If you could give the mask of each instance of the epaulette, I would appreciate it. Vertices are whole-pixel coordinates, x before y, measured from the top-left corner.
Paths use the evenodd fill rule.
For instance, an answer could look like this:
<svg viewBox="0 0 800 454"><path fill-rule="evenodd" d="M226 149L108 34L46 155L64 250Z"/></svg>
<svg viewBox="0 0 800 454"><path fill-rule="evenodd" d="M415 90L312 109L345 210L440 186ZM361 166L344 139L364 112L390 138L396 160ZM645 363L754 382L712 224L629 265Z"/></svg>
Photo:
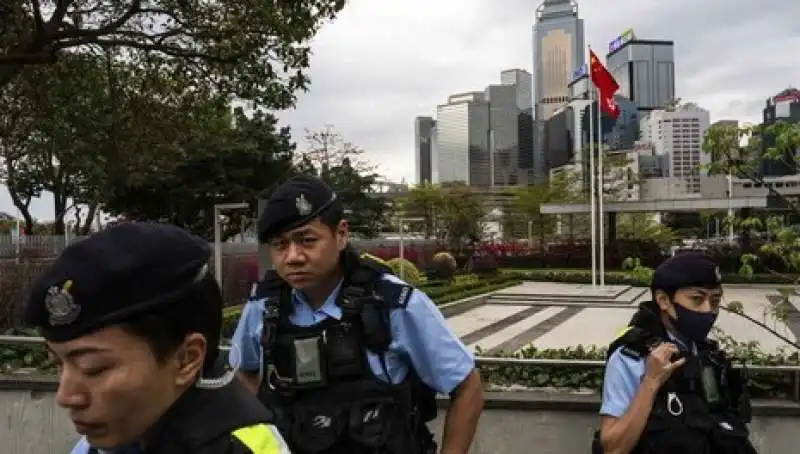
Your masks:
<svg viewBox="0 0 800 454"><path fill-rule="evenodd" d="M413 295L414 287L408 284L399 282L395 282L384 279L382 279L376 283L375 288L376 293L388 304L390 308L405 308Z"/></svg>

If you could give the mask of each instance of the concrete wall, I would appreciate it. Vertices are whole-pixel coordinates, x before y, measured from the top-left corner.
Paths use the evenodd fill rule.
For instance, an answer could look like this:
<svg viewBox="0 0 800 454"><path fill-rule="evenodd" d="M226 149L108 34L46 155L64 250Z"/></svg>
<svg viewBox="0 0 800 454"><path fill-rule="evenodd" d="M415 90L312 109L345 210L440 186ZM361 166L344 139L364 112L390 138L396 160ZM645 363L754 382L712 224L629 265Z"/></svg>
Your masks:
<svg viewBox="0 0 800 454"><path fill-rule="evenodd" d="M597 414L598 400L596 395L534 392L489 393L486 410L481 419L477 436L471 454L510 454L535 452L539 454L588 454L593 431L599 422ZM77 439L66 413L55 405L54 398L55 383L50 379L26 378L22 380L0 376L0 442L3 454L68 454ZM783 454L795 452L800 443L800 404L784 402L760 402L755 405L756 416L751 428L759 454ZM443 423L443 416L433 423L435 431L440 434Z"/></svg>

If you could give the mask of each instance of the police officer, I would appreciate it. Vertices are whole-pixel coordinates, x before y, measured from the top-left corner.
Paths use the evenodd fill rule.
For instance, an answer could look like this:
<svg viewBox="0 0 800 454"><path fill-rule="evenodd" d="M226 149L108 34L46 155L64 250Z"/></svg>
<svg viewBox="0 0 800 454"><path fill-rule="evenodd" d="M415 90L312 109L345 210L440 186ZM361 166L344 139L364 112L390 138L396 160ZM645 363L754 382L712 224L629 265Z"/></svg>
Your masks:
<svg viewBox="0 0 800 454"><path fill-rule="evenodd" d="M721 277L718 266L704 254L692 252L671 257L655 270L651 286L654 301L642 303L624 332L609 348L603 388L600 431L595 436L593 450L594 454L675 454L751 454L756 452L749 440L750 404L743 373L732 368L730 362L714 341L706 338L718 316L722 296Z"/></svg>
<svg viewBox="0 0 800 454"><path fill-rule="evenodd" d="M59 370L58 405L67 409L78 432L84 436L72 454L95 454L107 449L117 453L172 454L280 454L290 452L275 427L270 425L273 415L227 371L228 380L211 378L222 374L217 347L220 339L222 303L221 292L207 265L210 254L208 243L177 227L147 223L116 225L69 246L36 281L26 309L26 323L40 329Z"/></svg>
<svg viewBox="0 0 800 454"><path fill-rule="evenodd" d="M441 453L448 454L467 454L483 404L482 384L471 353L446 325L441 312L425 294L397 278L386 266L358 255L349 245L349 230L340 200L328 185L314 177L298 176L287 181L273 192L259 220L259 240L266 244L275 270L269 271L245 307L233 339L243 352L242 378L271 407L283 409L282 431L293 452L337 454L342 453L411 454L435 452L436 448L426 424L436 416L435 392L451 395L451 403L445 424Z"/></svg>

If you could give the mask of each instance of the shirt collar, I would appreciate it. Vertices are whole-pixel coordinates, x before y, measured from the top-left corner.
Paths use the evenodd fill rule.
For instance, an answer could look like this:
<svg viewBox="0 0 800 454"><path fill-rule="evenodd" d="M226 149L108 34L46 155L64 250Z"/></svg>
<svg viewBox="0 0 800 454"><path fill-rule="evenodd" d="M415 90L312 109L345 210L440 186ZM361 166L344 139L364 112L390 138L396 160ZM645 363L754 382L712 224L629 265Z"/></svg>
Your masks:
<svg viewBox="0 0 800 454"><path fill-rule="evenodd" d="M309 303L305 295L301 292L293 289L292 292L293 301L295 306L301 306L311 312L320 313L337 320L340 320L342 316L342 312L337 302L343 283L343 279L340 279L337 285L319 309L313 309Z"/></svg>

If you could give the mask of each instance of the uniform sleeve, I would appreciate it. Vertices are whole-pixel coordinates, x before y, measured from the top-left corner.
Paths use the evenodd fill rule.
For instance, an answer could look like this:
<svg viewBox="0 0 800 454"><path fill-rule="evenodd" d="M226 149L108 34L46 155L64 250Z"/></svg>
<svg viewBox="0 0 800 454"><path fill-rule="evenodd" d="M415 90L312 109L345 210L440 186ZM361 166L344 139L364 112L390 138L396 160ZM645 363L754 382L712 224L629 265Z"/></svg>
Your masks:
<svg viewBox="0 0 800 454"><path fill-rule="evenodd" d="M248 301L243 307L241 315L231 341L236 348L231 350L229 360L232 365L239 361L239 370L246 372L257 372L261 370L262 356L262 350L260 339L263 321L264 307L264 300L257 300L253 301ZM239 355L238 359L235 355Z"/></svg>
<svg viewBox="0 0 800 454"><path fill-rule="evenodd" d="M442 394L449 394L466 379L475 367L474 357L453 331L448 327L442 314L429 297L419 290L413 290L405 309L394 310L392 314L392 328L395 339L397 351L406 356L421 380L433 389Z"/></svg>
<svg viewBox="0 0 800 454"><path fill-rule="evenodd" d="M617 349L610 357L606 365L603 385L602 402L600 414L604 416L610 416L618 418L624 415L637 392L644 374L645 363L641 360L632 358L623 354L621 349Z"/></svg>

